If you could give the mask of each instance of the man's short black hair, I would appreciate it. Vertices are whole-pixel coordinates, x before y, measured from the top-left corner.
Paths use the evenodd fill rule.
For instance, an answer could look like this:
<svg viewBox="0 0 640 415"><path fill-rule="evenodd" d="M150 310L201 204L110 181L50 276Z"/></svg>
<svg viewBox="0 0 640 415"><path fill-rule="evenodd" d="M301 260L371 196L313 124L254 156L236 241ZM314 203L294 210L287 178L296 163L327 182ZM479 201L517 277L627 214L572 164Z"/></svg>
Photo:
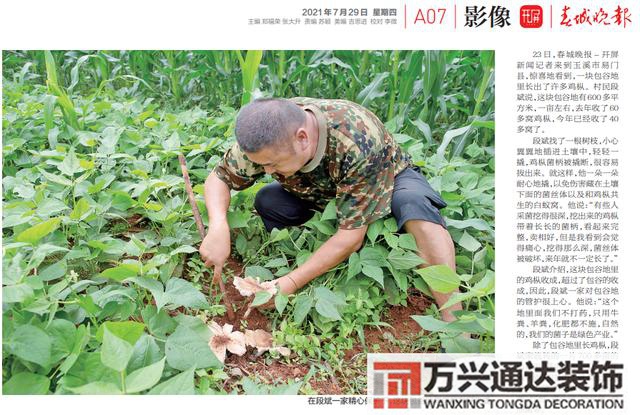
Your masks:
<svg viewBox="0 0 640 415"><path fill-rule="evenodd" d="M291 101L280 98L259 98L249 103L241 109L236 119L235 134L240 148L247 153L256 153L267 147L277 145L295 133L305 122L305 113L303 109Z"/></svg>

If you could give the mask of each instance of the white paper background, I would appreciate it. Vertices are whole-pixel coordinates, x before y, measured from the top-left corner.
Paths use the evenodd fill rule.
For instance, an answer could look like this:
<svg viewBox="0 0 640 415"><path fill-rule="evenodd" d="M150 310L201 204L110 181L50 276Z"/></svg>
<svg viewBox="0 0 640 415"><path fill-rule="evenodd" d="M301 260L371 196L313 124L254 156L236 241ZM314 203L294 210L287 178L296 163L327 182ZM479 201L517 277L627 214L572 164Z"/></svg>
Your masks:
<svg viewBox="0 0 640 415"><path fill-rule="evenodd" d="M554 16L554 29L520 30L517 14L511 17L512 27L502 30L457 31L419 27L360 26L248 26L247 19L255 17L300 17L302 7L373 7L398 8L398 20L402 23L404 2L392 0L304 1L279 0L275 2L245 1L216 2L191 0L171 1L113 0L109 2L92 2L76 0L44 1L23 0L1 3L0 46L5 49L360 49L496 49L496 303L496 350L501 356L519 351L512 350L513 310L509 308L514 291L515 243L513 202L515 181L513 163L517 143L515 133L515 61L528 58L532 49L569 50L620 50L622 89L620 103L623 132L620 136L620 214L622 226L621 239L621 360L625 365L625 413L640 414L637 348L638 249L637 192L640 175L638 128L640 83L638 79L640 8L637 1L616 2L605 0L590 4L612 9L618 4L632 8L632 30L586 32L560 29L558 16ZM276 397L238 396L201 397L5 397L0 397L0 405L17 413L34 413L36 408L48 414L197 413L201 414L227 412L232 414L252 410L256 413L289 413L364 412L365 408L345 406L309 406L303 396ZM544 7L550 2L530 2L514 1L494 2L458 2L458 13L465 4L507 5L514 11L522 4L538 4ZM453 2L424 1L407 3L409 7L452 7ZM577 5L588 3L566 0L563 4ZM458 15L458 29L463 25Z"/></svg>

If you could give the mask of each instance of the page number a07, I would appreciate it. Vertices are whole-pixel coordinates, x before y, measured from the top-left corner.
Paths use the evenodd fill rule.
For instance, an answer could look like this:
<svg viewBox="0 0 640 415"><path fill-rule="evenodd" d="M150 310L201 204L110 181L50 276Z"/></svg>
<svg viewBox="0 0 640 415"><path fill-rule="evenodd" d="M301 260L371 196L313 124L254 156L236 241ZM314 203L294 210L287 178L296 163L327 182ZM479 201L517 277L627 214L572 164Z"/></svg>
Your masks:
<svg viewBox="0 0 640 415"><path fill-rule="evenodd" d="M429 25L436 24L443 24L447 9L445 8L426 8L424 9L418 9L415 15L413 22L414 25L421 24Z"/></svg>

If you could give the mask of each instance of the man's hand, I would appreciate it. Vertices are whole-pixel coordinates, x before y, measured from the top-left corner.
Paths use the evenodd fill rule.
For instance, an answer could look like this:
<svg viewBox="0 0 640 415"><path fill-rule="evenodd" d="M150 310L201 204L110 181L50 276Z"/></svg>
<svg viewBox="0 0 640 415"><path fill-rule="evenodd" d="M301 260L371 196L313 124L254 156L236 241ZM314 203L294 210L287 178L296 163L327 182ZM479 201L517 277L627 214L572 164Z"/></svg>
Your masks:
<svg viewBox="0 0 640 415"><path fill-rule="evenodd" d="M275 281L279 288L280 293L287 295L295 293L299 288L292 275L288 274L286 275L275 280Z"/></svg>
<svg viewBox="0 0 640 415"><path fill-rule="evenodd" d="M279 287L281 292L286 295L294 293L319 275L321 275L336 265L343 261L360 248L366 234L367 226L351 230L345 230L341 229L321 246L305 263L290 273L275 280ZM263 309L274 308L274 298L258 308Z"/></svg>
<svg viewBox="0 0 640 415"><path fill-rule="evenodd" d="M225 219L216 223L210 225L208 233L200 245L199 252L206 266L210 268L215 267L221 271L224 264L230 254L231 248L229 227Z"/></svg>

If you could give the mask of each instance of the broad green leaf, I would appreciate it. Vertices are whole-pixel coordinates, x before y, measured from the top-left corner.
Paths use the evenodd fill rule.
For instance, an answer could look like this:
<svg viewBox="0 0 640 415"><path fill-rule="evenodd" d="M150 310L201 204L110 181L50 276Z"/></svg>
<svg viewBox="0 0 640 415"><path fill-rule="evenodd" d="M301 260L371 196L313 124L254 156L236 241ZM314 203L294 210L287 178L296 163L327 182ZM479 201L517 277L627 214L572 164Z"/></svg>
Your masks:
<svg viewBox="0 0 640 415"><path fill-rule="evenodd" d="M474 253L473 258L473 262L477 264L479 263L482 264L487 255L488 249L485 247L483 248L477 252Z"/></svg>
<svg viewBox="0 0 640 415"><path fill-rule="evenodd" d="M89 331L88 331L86 326L79 325L77 328L75 333L74 344L71 352L62 363L59 367L60 373L65 374L72 368L78 359L81 352L89 341L90 337Z"/></svg>
<svg viewBox="0 0 640 415"><path fill-rule="evenodd" d="M396 284L394 279L387 277L386 279L385 277L384 291L387 296L387 302L392 305L398 305L401 300L400 296L400 292Z"/></svg>
<svg viewBox="0 0 640 415"><path fill-rule="evenodd" d="M362 272L367 276L373 279L380 284L380 286L384 288L384 277L383 270L379 267L366 264L363 264L362 268Z"/></svg>
<svg viewBox="0 0 640 415"><path fill-rule="evenodd" d="M144 254L146 248L146 244L134 236L132 235L130 239L127 243L125 248L128 255L133 256L139 257Z"/></svg>
<svg viewBox="0 0 640 415"><path fill-rule="evenodd" d="M473 158L479 157L480 156L484 154L484 150L474 141L474 142L467 146L465 149L464 153L468 155Z"/></svg>
<svg viewBox="0 0 640 415"><path fill-rule="evenodd" d="M193 329L185 325L181 324L172 335L169 336L165 345L165 351L168 364L175 369L184 371L194 366L197 368L219 368L223 366L215 356L208 345L208 340L204 338Z"/></svg>
<svg viewBox="0 0 640 415"><path fill-rule="evenodd" d="M288 296L284 295L279 292L278 293L275 297L275 305L276 309L281 316L288 303Z"/></svg>
<svg viewBox="0 0 640 415"><path fill-rule="evenodd" d="M438 332L446 330L448 323L437 319L431 316L424 316L414 315L410 317L415 320L419 324L422 329L433 332Z"/></svg>
<svg viewBox="0 0 640 415"><path fill-rule="evenodd" d="M191 395L195 394L194 383L194 374L195 366L194 366L168 380L161 383L152 388L148 393L150 395Z"/></svg>
<svg viewBox="0 0 640 415"><path fill-rule="evenodd" d="M270 236L270 241L272 242L276 242L281 241L289 237L289 234L288 229L284 228L284 229L277 230L279 229L273 229Z"/></svg>
<svg viewBox="0 0 640 415"><path fill-rule="evenodd" d="M120 191L111 192L112 199L111 204L113 208L124 211L128 210L132 206L136 203L134 199L128 194L124 192Z"/></svg>
<svg viewBox="0 0 640 415"><path fill-rule="evenodd" d="M399 237L396 235L388 232L384 232L383 235L386 243L393 249L398 249L399 247Z"/></svg>
<svg viewBox="0 0 640 415"><path fill-rule="evenodd" d="M133 353L133 345L112 333L108 327L104 329L103 342L100 356L103 364L108 367L119 372L124 371Z"/></svg>
<svg viewBox="0 0 640 415"><path fill-rule="evenodd" d="M465 231L462 235L458 241L458 244L465 249L471 252L474 252L478 250L482 246L480 242L479 242Z"/></svg>
<svg viewBox="0 0 640 415"><path fill-rule="evenodd" d="M161 379L165 364L165 358L162 358L161 360L148 366L142 368L134 371L126 377L125 384L127 393L137 393L152 387Z"/></svg>
<svg viewBox="0 0 640 415"><path fill-rule="evenodd" d="M192 246L188 245L183 245L173 250L170 254L170 256L173 256L182 253L192 253L197 252L199 251Z"/></svg>
<svg viewBox="0 0 640 415"><path fill-rule="evenodd" d="M240 211L228 211L227 214L227 221L230 229L244 228L248 227L248 221L249 217L244 212Z"/></svg>
<svg viewBox="0 0 640 415"><path fill-rule="evenodd" d="M306 262L311 256L312 254L311 252L306 250L301 250L303 251L298 252L296 256L296 266L300 266Z"/></svg>
<svg viewBox="0 0 640 415"><path fill-rule="evenodd" d="M495 290L495 272L488 270L484 277L479 281L470 289L474 292L476 296L480 296L492 294Z"/></svg>
<svg viewBox="0 0 640 415"><path fill-rule="evenodd" d="M347 274L349 279L351 279L362 271L362 265L360 261L360 258L357 252L355 252L350 255L348 263L348 269Z"/></svg>
<svg viewBox="0 0 640 415"><path fill-rule="evenodd" d="M150 365L157 362L163 358L164 354L153 337L145 333L135 344L132 356L129 361L126 370L127 373L131 373L134 371Z"/></svg>
<svg viewBox="0 0 640 415"><path fill-rule="evenodd" d="M65 374L59 383L66 389L78 387L95 382L99 382L112 383L120 387L121 383L121 375L116 371L104 365L101 360L100 351L92 352L80 351L73 365L65 363L67 367ZM88 331L84 334L88 335Z"/></svg>
<svg viewBox="0 0 640 415"><path fill-rule="evenodd" d="M2 393L6 395L43 395L48 393L50 382L48 378L38 374L25 372L21 372L12 376L7 382L3 384Z"/></svg>
<svg viewBox="0 0 640 415"><path fill-rule="evenodd" d="M332 199L327 205L324 210L321 216L321 221L329 220L333 220L337 218L336 204L335 199Z"/></svg>
<svg viewBox="0 0 640 415"><path fill-rule="evenodd" d="M170 278L165 287L164 298L166 302L177 306L181 306L198 309L201 309L209 307L207 300L203 293L196 288L193 284L180 278Z"/></svg>
<svg viewBox="0 0 640 415"><path fill-rule="evenodd" d="M415 239L412 234L406 233L405 234L401 234L399 237L399 244L400 248L416 251L418 250L415 240Z"/></svg>
<svg viewBox="0 0 640 415"><path fill-rule="evenodd" d="M38 267L42 262L45 258L54 253L59 252L66 252L68 249L57 245L45 243L40 243L34 250L28 265L30 267Z"/></svg>
<svg viewBox="0 0 640 415"><path fill-rule="evenodd" d="M294 313L293 311L294 319L294 323L301 324L304 320L310 311L313 304L313 298L307 295L298 295L295 300Z"/></svg>
<svg viewBox="0 0 640 415"><path fill-rule="evenodd" d="M135 277L129 278L127 280L135 283L141 287L145 288L151 292L156 302L156 306L159 308L166 304L166 300L163 295L164 293L164 287L161 282L152 278L148 277Z"/></svg>
<svg viewBox="0 0 640 415"><path fill-rule="evenodd" d="M449 324L447 328L448 332L452 332L468 333L482 335L493 335L495 326L493 319L480 314L477 315L472 313L462 313L458 312L457 319Z"/></svg>
<svg viewBox="0 0 640 415"><path fill-rule="evenodd" d="M408 289L408 276L406 272L404 271L391 268L390 270L393 276L395 283L399 289L406 293ZM386 287L386 282L385 285Z"/></svg>
<svg viewBox="0 0 640 415"><path fill-rule="evenodd" d="M121 282L126 279L137 276L140 269L140 265L138 264L125 263L112 268L108 268L100 273L101 277L112 279Z"/></svg>
<svg viewBox="0 0 640 415"><path fill-rule="evenodd" d="M460 280L456 273L447 266L445 265L435 265L415 270L424 280L433 291L444 293L449 293L455 290L460 284Z"/></svg>
<svg viewBox="0 0 640 415"><path fill-rule="evenodd" d="M61 260L39 271L39 275L43 282L49 281L57 279L65 275L67 270L67 264L65 260Z"/></svg>
<svg viewBox="0 0 640 415"><path fill-rule="evenodd" d="M54 319L47 328L47 332L52 340L52 346L51 363L56 363L73 352L76 336L76 325L70 321L62 319Z"/></svg>
<svg viewBox="0 0 640 415"><path fill-rule="evenodd" d="M112 174L106 174L99 177L95 178L94 183L87 188L88 194L95 194L106 188L108 186L115 180L116 176Z"/></svg>
<svg viewBox="0 0 640 415"><path fill-rule="evenodd" d="M315 222L310 222L315 228L323 234L329 236L333 236L336 232L336 230L329 222L325 221L313 221Z"/></svg>
<svg viewBox="0 0 640 415"><path fill-rule="evenodd" d="M396 222L395 218L392 217L385 220L384 221L384 228L390 232L397 232L398 230L397 222Z"/></svg>
<svg viewBox="0 0 640 415"><path fill-rule="evenodd" d="M46 332L39 328L31 325L20 325L12 332L8 339L7 346L8 351L23 360L35 363L46 368L51 362L52 340Z"/></svg>
<svg viewBox="0 0 640 415"><path fill-rule="evenodd" d="M367 265L381 267L386 265L386 258L388 253L383 246L378 245L373 247L368 246L361 249L359 253L360 259L363 265Z"/></svg>
<svg viewBox="0 0 640 415"><path fill-rule="evenodd" d="M149 304L142 311L142 315L150 333L157 337L164 338L166 334L171 332L176 328L177 324L170 316L167 311Z"/></svg>
<svg viewBox="0 0 640 415"><path fill-rule="evenodd" d="M441 310L448 308L453 305L467 300L476 296L474 292L470 291L466 291L468 292L457 293L453 293L449 298L445 304L440 307L440 311Z"/></svg>
<svg viewBox="0 0 640 415"><path fill-rule="evenodd" d="M329 289L325 287L319 286L320 287L315 287L313 291L315 296L317 300L323 300L331 304L341 306L346 305L343 294L334 292Z"/></svg>
<svg viewBox="0 0 640 415"><path fill-rule="evenodd" d="M65 177L57 174L50 173L39 167L38 166L38 170L43 177L53 183L62 184L60 185L67 186L73 186L73 182Z"/></svg>
<svg viewBox="0 0 640 415"><path fill-rule="evenodd" d="M379 219L372 223L368 225L368 226L366 234L368 239L373 243L374 243L382 231L384 224L382 219Z"/></svg>
<svg viewBox="0 0 640 415"><path fill-rule="evenodd" d="M479 339L468 338L461 334L453 335L446 333L440 333L441 343L443 348L445 348L447 353L481 353L481 340Z"/></svg>
<svg viewBox="0 0 640 415"><path fill-rule="evenodd" d="M81 166L79 161L73 149L72 148L66 155L63 161L58 165L58 169L65 175L73 177L74 174L80 172L84 170Z"/></svg>
<svg viewBox="0 0 640 415"><path fill-rule="evenodd" d="M251 304L252 307L256 307L262 305L266 303L271 299L272 295L267 291L258 291L255 295L255 296Z"/></svg>
<svg viewBox="0 0 640 415"><path fill-rule="evenodd" d="M25 301L34 297L34 292L33 288L26 283L21 283L19 284L3 286L2 289L2 302L7 304L14 303L21 303Z"/></svg>
<svg viewBox="0 0 640 415"><path fill-rule="evenodd" d="M245 277L257 278L261 281L265 281L272 280L274 277L272 272L268 269L264 267L260 266L248 266L245 270Z"/></svg>
<svg viewBox="0 0 640 415"><path fill-rule="evenodd" d="M341 320L341 316L335 304L328 301L325 299L321 298L316 301L315 308L318 313L324 317L328 318L332 320Z"/></svg>
<svg viewBox="0 0 640 415"><path fill-rule="evenodd" d="M412 269L426 262L423 259L414 253L409 251L405 252L398 250L394 249L388 255L387 259L395 269L401 270Z"/></svg>
<svg viewBox="0 0 640 415"><path fill-rule="evenodd" d="M83 395L118 395L123 393L119 387L113 383L107 382L98 381L77 387L68 387L67 389L76 394Z"/></svg>
<svg viewBox="0 0 640 415"><path fill-rule="evenodd" d="M270 260L266 263L265 262L264 267L269 268L273 268L286 267L288 266L288 262L286 258L281 257L277 257Z"/></svg>
<svg viewBox="0 0 640 415"><path fill-rule="evenodd" d="M479 230L484 231L493 232L493 230L489 224L485 221L481 219L476 218L463 220L456 220L447 218L446 220L447 226L452 227L458 229L465 229L470 227Z"/></svg>
<svg viewBox="0 0 640 415"><path fill-rule="evenodd" d="M30 228L23 231L15 237L16 242L24 242L34 244L47 235L54 231L60 226L61 218L53 218L39 224L35 225Z"/></svg>
<svg viewBox="0 0 640 415"><path fill-rule="evenodd" d="M137 342L144 332L145 324L134 321L107 321L101 325L96 333L96 339L99 341L103 341L103 336L106 328L107 329L116 336L126 341L133 346Z"/></svg>
<svg viewBox="0 0 640 415"><path fill-rule="evenodd" d="M73 210L69 216L72 220L77 220L77 221L85 219L89 215L91 208L89 203L86 198L82 198L77 201L75 206Z"/></svg>

